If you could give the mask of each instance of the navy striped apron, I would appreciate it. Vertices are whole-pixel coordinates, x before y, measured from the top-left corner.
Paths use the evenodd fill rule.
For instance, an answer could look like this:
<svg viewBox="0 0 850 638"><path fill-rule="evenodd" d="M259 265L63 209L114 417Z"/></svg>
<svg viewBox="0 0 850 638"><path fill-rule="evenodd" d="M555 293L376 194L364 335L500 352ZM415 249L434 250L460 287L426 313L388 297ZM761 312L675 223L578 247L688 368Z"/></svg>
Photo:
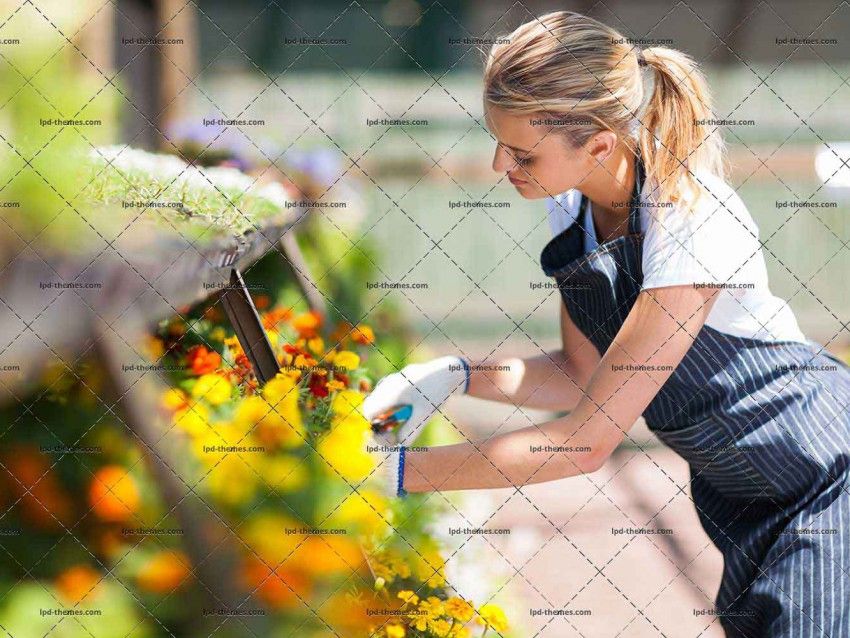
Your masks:
<svg viewBox="0 0 850 638"><path fill-rule="evenodd" d="M643 414L649 428L690 464L692 498L705 531L724 556L724 571L714 611L728 636L768 637L850 636L850 407L850 369L812 344L793 342L771 342L731 336L704 325L687 354ZM548 243L540 257L545 274L556 279L569 317L601 354L605 353L624 322L642 287L642 234L637 196L640 191L640 169L626 235L605 243L584 255L583 238L587 201L583 198L578 219Z"/></svg>

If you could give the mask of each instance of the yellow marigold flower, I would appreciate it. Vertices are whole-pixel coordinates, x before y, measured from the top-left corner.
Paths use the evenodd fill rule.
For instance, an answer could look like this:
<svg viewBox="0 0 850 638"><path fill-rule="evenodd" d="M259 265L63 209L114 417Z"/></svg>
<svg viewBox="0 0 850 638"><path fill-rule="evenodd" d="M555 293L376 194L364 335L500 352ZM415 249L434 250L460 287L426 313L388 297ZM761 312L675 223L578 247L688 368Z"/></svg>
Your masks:
<svg viewBox="0 0 850 638"><path fill-rule="evenodd" d="M315 337L308 340L307 345L310 351L317 355L322 355L324 348L324 340L320 337Z"/></svg>
<svg viewBox="0 0 850 638"><path fill-rule="evenodd" d="M175 411L187 407L187 395L182 390L175 388L168 388L162 395L160 401L161 405L168 410Z"/></svg>
<svg viewBox="0 0 850 638"><path fill-rule="evenodd" d="M280 335L278 331L274 329L265 330L272 348L277 349L280 342Z"/></svg>
<svg viewBox="0 0 850 638"><path fill-rule="evenodd" d="M441 600L435 596L430 596L425 599L419 601L416 615L412 617L411 624L417 629L424 632L434 621L444 614L444 608Z"/></svg>
<svg viewBox="0 0 850 638"><path fill-rule="evenodd" d="M426 631L428 626L428 618L424 615L420 615L411 619L410 626L420 631Z"/></svg>
<svg viewBox="0 0 850 638"><path fill-rule="evenodd" d="M368 432L351 422L343 421L332 427L330 431L321 438L316 449L327 465L331 474L338 473L345 480L351 482L358 482L363 480L372 473L376 466L376 459L365 450L368 439Z"/></svg>
<svg viewBox="0 0 850 638"><path fill-rule="evenodd" d="M352 432L352 437L354 437L353 433L357 433L361 439L367 442L371 441L371 425L359 410L344 416L336 416L332 417L332 428L346 429Z"/></svg>
<svg viewBox="0 0 850 638"><path fill-rule="evenodd" d="M429 586L435 588L445 586L445 562L438 550L433 547L424 547L419 550L419 554L416 558L415 567L417 576Z"/></svg>
<svg viewBox="0 0 850 638"><path fill-rule="evenodd" d="M225 341L226 337L226 332L223 327L217 326L211 330L209 335L212 340L219 341Z"/></svg>
<svg viewBox="0 0 850 638"><path fill-rule="evenodd" d="M448 636L451 629L451 624L444 618L429 620L428 626L430 630L440 638L444 638Z"/></svg>
<svg viewBox="0 0 850 638"><path fill-rule="evenodd" d="M298 533L287 533L287 530L299 530L304 527L304 523L277 512L268 511L259 513L250 518L240 530L240 535L253 552L264 562L272 567L277 566L291 558L297 547L305 541L305 535Z"/></svg>
<svg viewBox="0 0 850 638"><path fill-rule="evenodd" d="M335 415L344 416L359 412L358 408L362 405L364 398L362 394L354 390L346 390L338 393L331 401L331 410Z"/></svg>
<svg viewBox="0 0 850 638"><path fill-rule="evenodd" d="M408 604L415 606L419 603L419 598L413 591L407 590L402 590L397 593L396 597Z"/></svg>
<svg viewBox="0 0 850 638"><path fill-rule="evenodd" d="M293 395L297 396L298 391L294 382L288 377L284 375L278 374L275 378L266 383L262 390L262 395L267 401L273 405L282 401L285 397L289 397Z"/></svg>
<svg viewBox="0 0 850 638"><path fill-rule="evenodd" d="M334 358L334 365L348 370L356 369L360 364L360 358L356 353L349 351L339 351Z"/></svg>
<svg viewBox="0 0 850 638"><path fill-rule="evenodd" d="M192 388L192 396L197 399L201 399L213 405L219 405L230 399L232 392L232 386L228 380L221 376L216 374L206 374L199 377Z"/></svg>
<svg viewBox="0 0 850 638"><path fill-rule="evenodd" d="M284 376L292 380L293 382L298 383L302 375L302 371L295 369L288 369L280 373Z"/></svg>
<svg viewBox="0 0 850 638"><path fill-rule="evenodd" d="M222 457L209 472L205 482L211 494L219 500L230 505L235 505L247 502L255 496L257 484L257 476L236 454L229 454Z"/></svg>
<svg viewBox="0 0 850 638"><path fill-rule="evenodd" d="M334 525L348 529L353 527L366 536L380 535L386 531L389 524L389 516L388 501L382 494L370 489L362 489L357 492L353 491L344 499L331 516ZM405 578L410 575L408 566L402 563L406 572ZM391 576L384 575L387 581L393 580Z"/></svg>
<svg viewBox="0 0 850 638"><path fill-rule="evenodd" d="M417 610L425 612L428 617L434 618L442 615L445 613L443 601L435 596L429 596L425 599L420 601Z"/></svg>
<svg viewBox="0 0 850 638"><path fill-rule="evenodd" d="M390 624L385 627L385 630L387 638L404 638L406 635L406 630L403 625L395 624Z"/></svg>
<svg viewBox="0 0 850 638"><path fill-rule="evenodd" d="M209 411L205 405L195 402L193 402L186 410L182 410L174 414L172 420L175 425L194 437L202 435L211 428Z"/></svg>
<svg viewBox="0 0 850 638"><path fill-rule="evenodd" d="M260 474L270 489L279 492L293 492L303 488L307 485L309 478L308 469L303 461L288 455L264 457L261 467Z"/></svg>
<svg viewBox="0 0 850 638"><path fill-rule="evenodd" d="M305 434L304 425L301 418L301 410L298 405L298 392L291 379L279 375L267 383L263 390L263 397L254 396L246 398L239 402L234 417L235 423L242 426L245 432L249 431L271 448L280 445L288 448L297 447L304 443Z"/></svg>
<svg viewBox="0 0 850 638"><path fill-rule="evenodd" d="M444 604L446 612L448 615L457 620L464 623L472 619L474 612L474 608L469 602L459 597L450 597Z"/></svg>
<svg viewBox="0 0 850 638"><path fill-rule="evenodd" d="M268 448L274 449L280 446L287 448L297 447L303 444L306 436L299 406L297 389L290 378L278 375L263 388L263 397L255 396L245 398L238 404L234 417L235 423L241 426L245 432L249 431Z"/></svg>
<svg viewBox="0 0 850 638"><path fill-rule="evenodd" d="M370 563L376 576L383 578L388 582L394 581L397 577L403 579L409 578L411 574L409 567L400 555L395 550L388 550L370 555Z"/></svg>
<svg viewBox="0 0 850 638"><path fill-rule="evenodd" d="M478 611L479 617L477 618L478 622L499 632L507 631L508 627L507 619L502 609L499 606L489 603L482 606Z"/></svg>
<svg viewBox="0 0 850 638"><path fill-rule="evenodd" d="M244 425L249 429L255 425L265 416L269 413L270 408L267 402L260 397L256 396L249 396L240 401L237 405L234 415L234 421Z"/></svg>
<svg viewBox="0 0 850 638"><path fill-rule="evenodd" d="M192 445L198 458L209 467L213 466L223 457L224 451L216 451L221 446L250 445L254 442L247 439L244 432L232 423L222 422L211 423L207 422L203 428L190 433L193 438ZM254 457L250 455L247 459L243 459L243 463L250 463ZM209 448L217 448L213 451L209 451Z"/></svg>

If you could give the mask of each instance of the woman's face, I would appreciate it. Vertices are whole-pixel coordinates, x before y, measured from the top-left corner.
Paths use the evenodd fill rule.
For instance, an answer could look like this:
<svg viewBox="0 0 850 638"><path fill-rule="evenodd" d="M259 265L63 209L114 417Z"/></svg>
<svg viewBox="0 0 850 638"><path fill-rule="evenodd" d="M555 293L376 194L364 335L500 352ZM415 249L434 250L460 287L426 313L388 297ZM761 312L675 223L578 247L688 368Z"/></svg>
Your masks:
<svg viewBox="0 0 850 638"><path fill-rule="evenodd" d="M598 164L586 146L574 147L561 131L541 122L547 115L514 115L502 109L485 104L486 122L497 143L492 166L495 172L506 174L507 178L524 198L535 199L553 196L579 186Z"/></svg>

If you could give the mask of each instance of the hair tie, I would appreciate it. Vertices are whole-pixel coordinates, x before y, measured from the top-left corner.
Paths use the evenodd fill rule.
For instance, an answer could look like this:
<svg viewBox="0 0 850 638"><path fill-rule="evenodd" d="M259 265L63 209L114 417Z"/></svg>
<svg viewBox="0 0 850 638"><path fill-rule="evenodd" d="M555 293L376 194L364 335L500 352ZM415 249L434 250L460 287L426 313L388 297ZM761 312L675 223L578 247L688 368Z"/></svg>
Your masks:
<svg viewBox="0 0 850 638"><path fill-rule="evenodd" d="M641 67L645 67L647 66L647 62L644 56L644 54L642 50L637 51L637 61L639 66Z"/></svg>

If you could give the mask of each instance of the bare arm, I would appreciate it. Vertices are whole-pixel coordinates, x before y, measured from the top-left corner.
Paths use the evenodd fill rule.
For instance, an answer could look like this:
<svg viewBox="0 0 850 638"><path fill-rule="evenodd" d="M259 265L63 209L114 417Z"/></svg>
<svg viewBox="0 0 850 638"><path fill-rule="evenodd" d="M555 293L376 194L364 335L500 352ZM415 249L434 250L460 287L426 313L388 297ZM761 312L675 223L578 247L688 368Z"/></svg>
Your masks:
<svg viewBox="0 0 850 638"><path fill-rule="evenodd" d="M474 397L513 404L521 407L555 410L572 410L582 397L587 383L600 360L600 356L594 347L574 324L562 304L560 317L562 345L561 349L529 358L511 358L500 360L494 363L476 362L472 364L468 394Z"/></svg>
<svg viewBox="0 0 850 638"><path fill-rule="evenodd" d="M482 442L433 447L407 453L404 484L409 492L441 491L519 486L593 472L603 464L667 380L693 343L694 337L702 327L713 302L716 290L697 290L690 286L678 286L642 292L614 341L597 366L588 383L586 392L570 415L535 426L492 437ZM555 452L546 452L546 445L564 448ZM628 370L630 366L645 366L640 371Z"/></svg>

